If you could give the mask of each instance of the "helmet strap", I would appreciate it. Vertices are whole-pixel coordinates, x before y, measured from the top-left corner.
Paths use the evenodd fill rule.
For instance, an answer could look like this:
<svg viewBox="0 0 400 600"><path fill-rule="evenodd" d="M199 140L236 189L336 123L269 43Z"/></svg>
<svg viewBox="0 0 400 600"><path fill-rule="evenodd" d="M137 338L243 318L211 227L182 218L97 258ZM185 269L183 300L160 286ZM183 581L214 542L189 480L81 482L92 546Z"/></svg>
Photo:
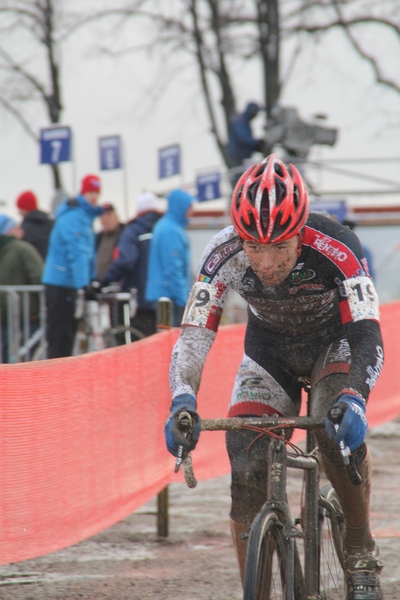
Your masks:
<svg viewBox="0 0 400 600"><path fill-rule="evenodd" d="M300 257L302 249L302 244L304 236L304 227L298 234L298 242L297 257Z"/></svg>

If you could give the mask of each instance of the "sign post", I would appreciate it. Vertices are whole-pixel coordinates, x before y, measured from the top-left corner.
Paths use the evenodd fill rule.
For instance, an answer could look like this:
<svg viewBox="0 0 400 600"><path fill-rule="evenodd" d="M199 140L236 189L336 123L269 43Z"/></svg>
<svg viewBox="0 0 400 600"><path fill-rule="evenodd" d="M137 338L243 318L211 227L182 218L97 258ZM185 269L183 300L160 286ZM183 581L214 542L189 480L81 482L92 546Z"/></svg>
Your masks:
<svg viewBox="0 0 400 600"><path fill-rule="evenodd" d="M123 177L124 196L125 208L125 216L127 220L129 217L128 210L128 197L127 184L125 170L123 163L123 153L121 136L117 135L112 136L99 137L99 148L100 170L112 170L121 169Z"/></svg>
<svg viewBox="0 0 400 600"><path fill-rule="evenodd" d="M41 129L40 134L40 164L57 164L61 162L67 162L71 160L72 136L70 127L63 127L56 127Z"/></svg>
<svg viewBox="0 0 400 600"><path fill-rule="evenodd" d="M197 200L200 202L211 200L219 199L221 197L220 188L220 172L198 175L196 179L197 195Z"/></svg>
<svg viewBox="0 0 400 600"><path fill-rule="evenodd" d="M48 128L42 128L40 131L39 141L40 147L40 164L44 164L55 165L64 162L72 161L72 132L70 126L62 126L56 125ZM73 166L73 189L75 189L75 176L74 163Z"/></svg>
<svg viewBox="0 0 400 600"><path fill-rule="evenodd" d="M159 171L159 179L170 177L181 173L181 161L180 146L177 144L159 149L158 159Z"/></svg>

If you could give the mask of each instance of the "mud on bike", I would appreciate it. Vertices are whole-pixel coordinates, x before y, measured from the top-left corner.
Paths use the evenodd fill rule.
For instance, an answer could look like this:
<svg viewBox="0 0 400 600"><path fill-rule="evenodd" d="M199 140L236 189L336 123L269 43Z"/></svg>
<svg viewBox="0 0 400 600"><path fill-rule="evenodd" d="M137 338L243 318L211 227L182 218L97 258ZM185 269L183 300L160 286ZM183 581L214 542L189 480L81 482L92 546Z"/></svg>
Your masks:
<svg viewBox="0 0 400 600"><path fill-rule="evenodd" d="M210 431L239 431L246 428L259 431L271 436L268 452L268 468L267 499L252 523L248 541L244 587L244 600L346 600L346 589L343 543L345 530L345 521L338 497L330 483L320 487L320 467L314 429L325 427L325 418L308 416L302 417L290 417L266 416L202 420L200 429ZM300 515L295 518L287 501L286 480L288 467L304 470L304 485ZM306 451L302 451L284 438L284 429L297 428L306 430ZM190 453L185 457L179 452L175 472L181 464L187 485L194 488L197 483L193 471ZM359 485L362 481L352 456L343 444L341 450L348 474L353 484ZM190 436L191 425L189 412L180 414L181 431ZM307 407L309 411L310 387L306 381L303 385L308 395ZM339 424L342 415L337 414L336 419ZM291 453L286 449L291 446Z"/></svg>

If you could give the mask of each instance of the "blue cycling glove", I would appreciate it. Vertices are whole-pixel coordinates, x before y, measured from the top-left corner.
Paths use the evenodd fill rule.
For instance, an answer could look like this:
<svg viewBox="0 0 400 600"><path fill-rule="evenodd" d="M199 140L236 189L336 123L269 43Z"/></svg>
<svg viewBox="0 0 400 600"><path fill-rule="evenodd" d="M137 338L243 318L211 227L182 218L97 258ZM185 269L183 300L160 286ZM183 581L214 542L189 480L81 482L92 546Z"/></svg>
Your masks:
<svg viewBox="0 0 400 600"><path fill-rule="evenodd" d="M336 402L329 412L326 421L326 429L331 439L338 445L342 440L348 447L352 451L361 445L364 440L368 426L367 420L365 416L365 403L362 397L349 393L343 393L337 398ZM330 415L333 409L340 409L343 415L337 431L336 432Z"/></svg>
<svg viewBox="0 0 400 600"><path fill-rule="evenodd" d="M164 432L168 451L174 456L178 455L179 446L183 446L184 455L195 448L200 435L201 427L201 420L196 411L196 398L190 394L181 394L173 399L171 407L171 412L164 426ZM183 432L179 428L179 415L183 412L188 412L192 418L194 428L186 438Z"/></svg>

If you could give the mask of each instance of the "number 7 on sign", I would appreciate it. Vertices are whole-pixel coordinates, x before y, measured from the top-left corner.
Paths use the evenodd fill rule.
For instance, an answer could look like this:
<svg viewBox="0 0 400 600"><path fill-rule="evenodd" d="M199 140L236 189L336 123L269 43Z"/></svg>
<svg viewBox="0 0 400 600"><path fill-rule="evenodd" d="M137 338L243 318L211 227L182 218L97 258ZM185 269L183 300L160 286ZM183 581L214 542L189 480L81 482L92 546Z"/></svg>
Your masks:
<svg viewBox="0 0 400 600"><path fill-rule="evenodd" d="M51 163L53 164L58 163L61 151L62 146L62 142L59 140L52 140L51 143L52 152L51 155Z"/></svg>

